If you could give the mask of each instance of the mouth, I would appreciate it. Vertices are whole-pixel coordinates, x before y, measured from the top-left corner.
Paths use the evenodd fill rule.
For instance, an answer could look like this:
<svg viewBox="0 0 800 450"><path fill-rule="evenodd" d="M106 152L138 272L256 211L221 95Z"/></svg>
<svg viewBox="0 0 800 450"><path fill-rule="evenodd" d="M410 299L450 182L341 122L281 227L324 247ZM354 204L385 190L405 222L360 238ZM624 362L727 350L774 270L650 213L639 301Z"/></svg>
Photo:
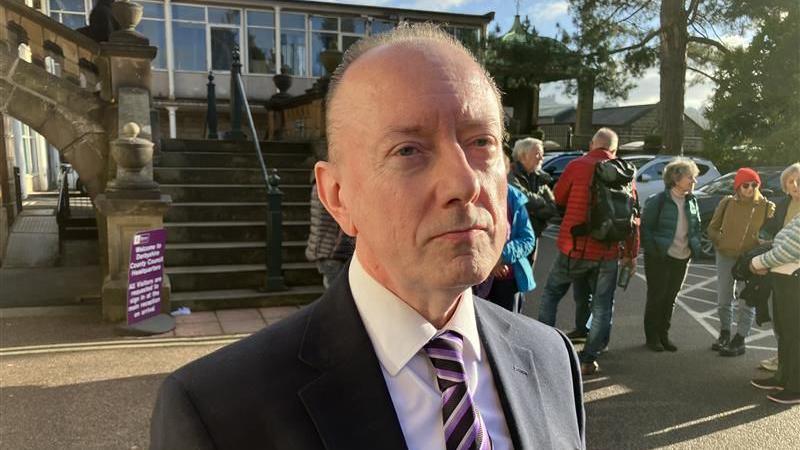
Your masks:
<svg viewBox="0 0 800 450"><path fill-rule="evenodd" d="M477 225L474 226L450 230L434 236L434 239L441 238L449 240L454 240L456 241L472 239L482 234L488 234L489 229L486 227Z"/></svg>

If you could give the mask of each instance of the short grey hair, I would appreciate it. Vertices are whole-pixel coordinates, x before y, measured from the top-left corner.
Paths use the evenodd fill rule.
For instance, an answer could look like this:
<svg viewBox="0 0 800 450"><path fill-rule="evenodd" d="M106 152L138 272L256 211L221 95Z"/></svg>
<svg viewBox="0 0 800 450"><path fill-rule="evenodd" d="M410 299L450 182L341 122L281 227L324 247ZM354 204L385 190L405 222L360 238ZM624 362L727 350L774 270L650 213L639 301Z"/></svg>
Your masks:
<svg viewBox="0 0 800 450"><path fill-rule="evenodd" d="M519 161L522 157L530 152L534 147L538 147L542 152L544 149L543 142L538 139L529 137L523 139L517 140L514 145L512 152L512 156L515 161Z"/></svg>
<svg viewBox="0 0 800 450"><path fill-rule="evenodd" d="M666 165L663 171L663 180L666 188L669 189L675 186L682 177L689 175L696 177L699 175L699 170L695 162L691 159L679 157L674 159Z"/></svg>
<svg viewBox="0 0 800 450"><path fill-rule="evenodd" d="M439 26L430 22L411 24L402 21L396 28L384 33L364 37L349 47L344 54L341 62L331 75L325 100L326 129L329 134L335 130L333 120L332 107L338 89L347 70L362 56L371 50L383 46L403 46L412 48L417 47L422 48L434 43L442 44L455 52L460 52L472 60L483 74L485 79L496 98L498 111L500 117L501 137L504 141L506 137L505 125L503 120L504 112L501 93L496 83L483 65L479 63L475 55L458 40ZM335 152L329 150L329 158Z"/></svg>
<svg viewBox="0 0 800 450"><path fill-rule="evenodd" d="M786 185L790 177L796 175L800 175L800 162L795 162L797 163L792 164L783 170L780 177L780 181L782 190L786 193L788 193L788 189L787 189Z"/></svg>
<svg viewBox="0 0 800 450"><path fill-rule="evenodd" d="M618 145L618 141L619 141L617 133L611 129L606 127L602 127L594 135L591 141L593 143L597 146L605 148L612 152L616 152Z"/></svg>

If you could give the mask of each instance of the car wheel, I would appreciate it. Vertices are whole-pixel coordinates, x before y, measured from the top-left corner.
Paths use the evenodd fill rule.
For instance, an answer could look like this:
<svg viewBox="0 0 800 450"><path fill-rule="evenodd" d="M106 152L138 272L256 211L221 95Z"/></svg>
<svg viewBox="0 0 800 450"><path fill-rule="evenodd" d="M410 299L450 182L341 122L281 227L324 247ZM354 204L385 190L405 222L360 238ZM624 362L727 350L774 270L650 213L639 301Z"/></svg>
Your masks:
<svg viewBox="0 0 800 450"><path fill-rule="evenodd" d="M709 237L706 229L703 229L700 238L700 244L703 258L713 258L715 255L715 251L713 243Z"/></svg>

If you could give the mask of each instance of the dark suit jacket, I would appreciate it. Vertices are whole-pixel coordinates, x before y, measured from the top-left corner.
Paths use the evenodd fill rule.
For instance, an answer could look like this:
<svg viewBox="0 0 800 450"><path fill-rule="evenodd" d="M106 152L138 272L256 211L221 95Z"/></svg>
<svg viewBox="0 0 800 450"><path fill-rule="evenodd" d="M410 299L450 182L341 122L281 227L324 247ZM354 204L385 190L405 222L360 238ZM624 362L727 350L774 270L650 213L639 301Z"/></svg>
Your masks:
<svg viewBox="0 0 800 450"><path fill-rule="evenodd" d="M167 377L160 389L151 424L151 448L167 450L192 449L379 449L383 450L406 449L406 444L379 363L355 305L346 274L339 277L323 297L292 316L242 340L187 365ZM584 416L579 365L569 341L554 329L476 298L475 303L478 330L487 353L515 449L571 449L584 447Z"/></svg>

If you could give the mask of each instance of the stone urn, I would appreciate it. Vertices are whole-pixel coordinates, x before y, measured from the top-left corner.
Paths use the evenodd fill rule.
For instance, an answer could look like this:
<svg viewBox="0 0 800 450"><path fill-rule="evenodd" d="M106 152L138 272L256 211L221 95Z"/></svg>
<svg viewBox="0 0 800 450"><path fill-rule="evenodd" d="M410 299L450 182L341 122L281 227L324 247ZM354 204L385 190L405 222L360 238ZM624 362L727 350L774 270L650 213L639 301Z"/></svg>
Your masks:
<svg viewBox="0 0 800 450"><path fill-rule="evenodd" d="M143 13L143 8L140 4L131 2L130 0L115 0L111 6L113 18L120 24L121 30L130 32L135 30L135 28L141 20Z"/></svg>
<svg viewBox="0 0 800 450"><path fill-rule="evenodd" d="M141 130L138 124L131 122L124 126L119 138L111 142L111 154L117 164L117 177L109 185L109 191L136 191L157 189L158 185L148 176L144 172L151 162L153 157L154 146L151 141L138 137Z"/></svg>
<svg viewBox="0 0 800 450"><path fill-rule="evenodd" d="M288 72L289 72L289 68L286 65L281 68L280 74L275 75L273 78L273 82L280 94L287 94L292 84L292 79Z"/></svg>
<svg viewBox="0 0 800 450"><path fill-rule="evenodd" d="M320 60L322 64L326 71L326 77L330 77L338 66L342 59L343 53L336 49L332 49L330 48L320 53Z"/></svg>

